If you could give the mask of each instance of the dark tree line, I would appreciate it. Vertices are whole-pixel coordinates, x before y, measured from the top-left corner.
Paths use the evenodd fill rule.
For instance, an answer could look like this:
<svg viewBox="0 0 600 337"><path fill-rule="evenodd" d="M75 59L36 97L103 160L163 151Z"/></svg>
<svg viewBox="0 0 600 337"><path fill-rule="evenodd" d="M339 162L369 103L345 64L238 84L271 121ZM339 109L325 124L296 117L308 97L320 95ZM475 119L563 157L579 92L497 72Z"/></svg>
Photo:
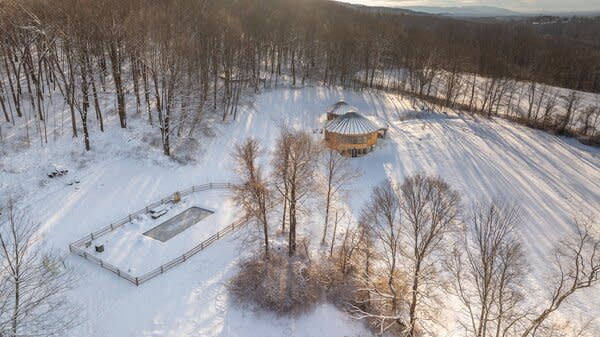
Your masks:
<svg viewBox="0 0 600 337"><path fill-rule="evenodd" d="M104 131L107 112L101 100L112 102L121 127L126 128L130 114L147 114L148 124L159 127L164 154L170 155L172 138L193 135L207 110L220 114L223 120L236 118L242 91L286 83L301 85L309 81L360 89L367 87L405 91L423 97L431 97L448 106L460 105L471 110L494 114L500 111L510 114L513 101L523 98L514 91L514 81L540 83L600 93L600 56L598 46L565 34L548 35L528 23L492 22L470 22L431 16L400 15L383 11L371 11L322 0L295 1L291 0L202 0L198 1L168 0L95 1L87 0L9 0L0 4L0 108L5 122L26 121L28 140L38 137L42 144L48 141L48 120L56 117L50 103L63 100L69 112L73 138L83 136L84 147L90 150L90 129ZM553 121L562 132L581 126L568 116L567 120ZM586 124L585 135L594 136L595 129ZM484 79L484 90L475 86ZM582 21L586 29L591 23ZM433 85L441 80L444 85Z"/></svg>

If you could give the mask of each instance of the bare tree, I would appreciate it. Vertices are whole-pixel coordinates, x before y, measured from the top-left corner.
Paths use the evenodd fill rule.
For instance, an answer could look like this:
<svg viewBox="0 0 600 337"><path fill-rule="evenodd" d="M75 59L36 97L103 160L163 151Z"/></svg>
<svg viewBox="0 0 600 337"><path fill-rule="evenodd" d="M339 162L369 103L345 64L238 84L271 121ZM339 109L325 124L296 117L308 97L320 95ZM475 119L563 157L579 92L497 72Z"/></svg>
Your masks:
<svg viewBox="0 0 600 337"><path fill-rule="evenodd" d="M543 123L547 125L549 125L551 121L551 119L553 112L556 107L558 98L558 92L554 89L550 94L550 95L546 100L544 105L543 116Z"/></svg>
<svg viewBox="0 0 600 337"><path fill-rule="evenodd" d="M513 336L518 322L523 319L522 308L523 293L521 287L526 271L524 253L515 231L521 220L518 208L494 200L488 203L475 203L461 242L454 250L449 260L448 267L454 277L453 288L466 310L469 322L464 326L469 336L494 336L498 337Z"/></svg>
<svg viewBox="0 0 600 337"><path fill-rule="evenodd" d="M522 220L517 208L497 201L487 203L474 205L472 215L463 237L462 244L456 248L448 261L448 268L454 277L453 288L465 308L467 319L465 326L468 335L481 337L488 336L504 337L515 336L527 337L542 336L555 336L554 332L558 331L560 336L567 336L566 329L557 327L557 322L548 320L552 313L559 310L562 304L574 294L598 284L600 274L600 242L591 234L595 224L591 221L576 222L576 235L559 243L555 256L555 274L544 285L550 292L546 299L533 301L529 306L524 299L525 293L534 293L534 289L527 289L524 282L527 275L527 266L522 247L515 230Z"/></svg>
<svg viewBox="0 0 600 337"><path fill-rule="evenodd" d="M600 242L593 231L598 226L592 219L575 221L576 227L576 234L572 237L559 243L555 255L555 261L556 275L548 282L549 297L539 311L530 318L520 337L534 337L538 331L542 330L544 324L551 314L558 310L564 302L574 294L581 292L599 283L600 279Z"/></svg>
<svg viewBox="0 0 600 337"><path fill-rule="evenodd" d="M325 244L328 228L330 213L330 209L332 204L343 190L345 188L353 181L359 177L360 177L361 173L350 166L349 160L345 157L341 155L336 151L332 149L325 149L321 161L321 165L324 167L326 184L325 199L326 203L325 210L325 219L321 244Z"/></svg>
<svg viewBox="0 0 600 337"><path fill-rule="evenodd" d="M596 135L600 135L600 102L597 102L595 106L593 116L590 118L592 119L591 124L591 128L590 135L592 136Z"/></svg>
<svg viewBox="0 0 600 337"><path fill-rule="evenodd" d="M158 117L163 148L163 153L167 156L171 156L171 135L173 131L171 124L173 111L178 101L182 98L179 94L182 86L182 60L174 51L167 48L168 51L163 52L157 49L151 50L148 57L148 69L154 88L155 103ZM119 112L120 116L122 115L122 127L126 128L126 114ZM168 43L173 49L175 44L182 42L175 39Z"/></svg>
<svg viewBox="0 0 600 337"><path fill-rule="evenodd" d="M337 228L339 223L346 215L345 211L341 210L341 215L339 210L336 210L334 219L333 228L332 238L330 248L330 252L329 256L332 257L335 244L336 240Z"/></svg>
<svg viewBox="0 0 600 337"><path fill-rule="evenodd" d="M573 119L579 107L581 100L580 94L576 91L572 90L568 95L564 96L564 104L565 114L559 118L558 129L559 133L564 133L571 124L572 126Z"/></svg>
<svg viewBox="0 0 600 337"><path fill-rule="evenodd" d="M537 100L536 104L536 108L533 119L534 119L534 122L537 122L539 117L539 113L541 109L546 96L548 91L548 86L544 84L542 84L540 90Z"/></svg>
<svg viewBox="0 0 600 337"><path fill-rule="evenodd" d="M261 151L259 144L255 139L249 138L242 144L236 146L232 155L236 165L236 172L241 178L241 182L235 185L233 189L235 202L244 210L246 217L254 219L261 225L264 242L265 257L269 258L269 229L268 214L271 208L272 194L264 175L262 169L257 162Z"/></svg>
<svg viewBox="0 0 600 337"><path fill-rule="evenodd" d="M581 125L581 129L580 133L583 135L592 135L595 130L595 125L599 115L600 115L600 106L596 105L590 105L583 109L580 113L580 115L578 119Z"/></svg>
<svg viewBox="0 0 600 337"><path fill-rule="evenodd" d="M380 268L368 270L363 275L361 292L367 293L368 303L362 307L353 305L351 311L356 318L374 320L378 322L380 332L386 331L397 323L401 323L400 297L403 293L402 289L402 281L399 276L400 242L401 244L400 202L395 189L389 180L386 180L374 188L368 201L361 211L360 223L369 228L368 233L377 243L376 245L381 251L379 255L381 264Z"/></svg>
<svg viewBox="0 0 600 337"><path fill-rule="evenodd" d="M351 220L352 219L348 218L348 222L346 230L344 233L342 242L339 248L339 266L341 271L343 275L348 275L351 269L354 259L355 255L358 253L360 245L359 244L362 238L362 234L361 229L357 227L355 228L351 226Z"/></svg>
<svg viewBox="0 0 600 337"><path fill-rule="evenodd" d="M527 121L531 121L532 117L532 114L536 100L537 82L533 80L529 81L527 89L528 106L527 111Z"/></svg>
<svg viewBox="0 0 600 337"><path fill-rule="evenodd" d="M0 336L62 336L75 323L77 315L74 309L67 301L65 295L73 283L73 275L60 257L42 250L40 240L36 232L38 227L26 219L22 213L17 211L10 201L0 225L0 310Z"/></svg>
<svg viewBox="0 0 600 337"><path fill-rule="evenodd" d="M367 293L368 305L353 305L351 311L355 317L376 321L381 333L393 327L404 336L417 336L417 323L425 316L418 316L426 311L419 306L424 305L428 296L423 289L427 287L431 289L435 273L435 262L432 258L441 248L440 244L452 232L456 231L458 224L459 195L439 178L416 175L405 179L402 185L395 189L390 181L386 181L376 187L361 214L360 223L369 228L369 232L376 242L375 246L380 248L380 267L371 268L363 277L361 292ZM410 268L399 268L401 264ZM402 263L405 258L408 263Z"/></svg>
<svg viewBox="0 0 600 337"><path fill-rule="evenodd" d="M431 280L433 264L432 258L434 253L441 248L440 244L450 232L456 231L460 201L459 194L440 178L416 175L406 178L400 188L400 204L406 228L403 232L405 239L406 246L403 253L412 264L412 274L411 297L409 311L409 327L408 336L414 336L419 318L418 307L422 299L426 297L425 293L421 292L421 287L426 286L426 282Z"/></svg>
<svg viewBox="0 0 600 337"><path fill-rule="evenodd" d="M320 149L319 145L312 139L311 135L305 132L289 132L283 131L280 137L280 147L275 152L273 162L273 169L274 179L286 186L287 190L284 201L287 203L289 211L289 236L288 245L289 255L293 256L296 251L297 214L300 204L314 189L314 182L317 163L317 159Z"/></svg>
<svg viewBox="0 0 600 337"><path fill-rule="evenodd" d="M292 136L291 132L287 128L286 126L282 126L281 130L273 156L273 160L272 164L274 183L276 189L279 193L281 197L282 211L282 215L281 226L282 232L285 232L286 226L288 201L287 200L289 192L288 182L289 164L289 153L291 144Z"/></svg>

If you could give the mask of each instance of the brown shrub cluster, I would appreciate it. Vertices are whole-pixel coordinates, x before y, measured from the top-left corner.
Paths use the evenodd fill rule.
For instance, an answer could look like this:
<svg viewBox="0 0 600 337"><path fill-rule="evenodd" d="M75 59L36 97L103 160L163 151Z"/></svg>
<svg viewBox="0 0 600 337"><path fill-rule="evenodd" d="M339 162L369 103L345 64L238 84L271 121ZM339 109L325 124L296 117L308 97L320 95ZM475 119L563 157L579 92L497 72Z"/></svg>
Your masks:
<svg viewBox="0 0 600 337"><path fill-rule="evenodd" d="M239 303L256 306L261 309L281 315L297 314L311 309L322 297L322 289L320 285L318 267L312 264L306 255L299 254L289 258L286 254L270 254L269 259L264 259L262 255L257 255L242 263L239 271L229 284L229 289Z"/></svg>

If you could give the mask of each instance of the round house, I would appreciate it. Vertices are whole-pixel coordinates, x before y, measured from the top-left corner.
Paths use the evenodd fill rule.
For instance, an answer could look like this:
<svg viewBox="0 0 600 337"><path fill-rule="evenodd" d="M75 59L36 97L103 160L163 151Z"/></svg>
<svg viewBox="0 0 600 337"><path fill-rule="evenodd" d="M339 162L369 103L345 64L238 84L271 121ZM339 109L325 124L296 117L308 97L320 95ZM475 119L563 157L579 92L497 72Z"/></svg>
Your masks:
<svg viewBox="0 0 600 337"><path fill-rule="evenodd" d="M370 121L355 111L350 111L339 115L334 112L329 112L327 116L328 121L324 129L325 141L328 147L336 150L346 156L356 157L366 154L372 150L376 144L378 139L381 135L381 130Z"/></svg>

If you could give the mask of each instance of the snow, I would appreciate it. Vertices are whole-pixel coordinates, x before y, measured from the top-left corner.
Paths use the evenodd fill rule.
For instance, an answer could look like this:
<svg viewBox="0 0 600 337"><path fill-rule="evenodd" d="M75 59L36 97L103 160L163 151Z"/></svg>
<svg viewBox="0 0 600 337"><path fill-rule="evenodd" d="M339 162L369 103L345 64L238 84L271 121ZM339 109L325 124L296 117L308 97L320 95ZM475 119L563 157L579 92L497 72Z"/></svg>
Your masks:
<svg viewBox="0 0 600 337"><path fill-rule="evenodd" d="M95 256L135 276L140 276L182 255L222 229L234 222L236 217L239 217L239 212L233 204L226 192L222 191L203 191L187 196L179 203L171 207L167 214L157 219L153 219L149 213L137 216L123 226L93 241L91 245L86 249L87 253ZM146 232L193 207L198 207L202 209L208 209L216 212L201 220L164 243L147 235ZM100 253L95 251L95 245L105 245L105 251Z"/></svg>
<svg viewBox="0 0 600 337"><path fill-rule="evenodd" d="M332 120L327 124L325 129L329 132L336 133L344 135L362 135L371 133L375 132L379 129L373 125L369 120L363 117L357 112L349 112L345 114L340 116L339 116Z"/></svg>
<svg viewBox="0 0 600 337"><path fill-rule="evenodd" d="M462 193L464 206L476 200L503 198L522 207L524 222L520 230L532 269L532 282L539 285L541 295L554 243L573 232L572 216L584 214L600 218L600 149L582 145L573 139L558 137L499 119L488 120L452 112L437 114L413 111L413 101L399 96L373 91L358 92L317 86L298 89L279 89L263 92L239 112L237 121L215 124L213 136L201 138L202 149L196 154L197 160L185 165L165 158L148 138L160 135L156 128L150 136L141 117L129 119L129 130L120 130L114 114L107 123L107 132L102 134L94 130L91 139L93 151L88 153L66 133L46 146L21 147L17 129L4 128L6 149L0 158L0 199L17 194L32 220L38 222L48 244L67 254L69 243L169 194L198 184L220 181L235 181L230 154L234 145L249 137L258 138L265 149L273 149L282 123L308 131L322 128L323 116L331 104L343 100L358 108L365 117L384 121L389 127L387 137L367 156L352 159L351 164L365 174L355 182L348 204L356 216L372 187L387 177L400 182L407 175L420 172L440 176ZM71 300L81 307L82 321L69 336L261 336L360 336L371 335L364 326L329 304L321 304L314 310L298 317L278 317L240 307L229 298L226 285L247 253L241 241L244 232L240 231L219 241L181 265L139 287L134 286L75 255L68 255L67 260L80 275L80 279L71 295ZM193 205L216 210L215 214L163 244L141 237L140 233L180 212L171 212L153 222L142 219L108 244L104 254L121 266L141 271L158 265L194 242L208 235L235 216L232 205L226 203L223 194L218 194L187 201L181 210ZM575 298L571 303L572 315L594 318L600 315L600 308L594 301L600 294L596 288L592 294ZM303 222L300 231L305 235L320 235L319 213L315 211L312 217ZM49 179L46 170L52 163L70 169L66 177ZM76 177L81 181L71 186L65 182ZM133 251L127 257L118 254L125 249ZM150 257L149 265L136 256Z"/></svg>
<svg viewBox="0 0 600 337"><path fill-rule="evenodd" d="M480 76L475 76L471 73L461 73L457 75L455 94L457 98L455 103L469 106L473 81L476 80L473 95L473 105L481 109L486 101L486 111L490 106L490 101L494 101L492 112L495 112L496 102L500 101L499 115L507 115L507 109L510 105L510 114L526 118L529 108L530 82L502 80ZM582 127L583 110L592 107L600 106L600 95L590 92L578 91L544 84L536 83L531 114L533 119L542 120L543 114L547 104L556 95L556 99L549 112L549 117L556 119L566 114L565 106L568 96L575 91L578 101L577 108L573 113L573 122L571 126ZM410 85L409 71L404 68L375 72L373 82L381 85L385 85L394 88L398 87L408 89ZM444 100L449 79L453 74L443 70L426 69L430 75L436 75L432 78L430 91L425 87L429 96ZM590 128L600 131L600 121L592 118ZM505 92L495 91L504 81L508 81ZM359 71L354 78L362 81L365 76L364 71ZM494 92L498 93L501 97L490 95Z"/></svg>

